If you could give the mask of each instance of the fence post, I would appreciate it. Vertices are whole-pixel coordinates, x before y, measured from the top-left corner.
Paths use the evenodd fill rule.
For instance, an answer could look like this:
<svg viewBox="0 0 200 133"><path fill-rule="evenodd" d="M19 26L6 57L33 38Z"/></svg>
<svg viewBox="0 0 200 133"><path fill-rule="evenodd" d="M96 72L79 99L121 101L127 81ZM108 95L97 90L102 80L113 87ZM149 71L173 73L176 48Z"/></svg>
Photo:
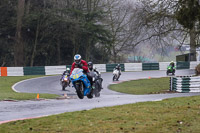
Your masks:
<svg viewBox="0 0 200 133"><path fill-rule="evenodd" d="M173 89L173 77L170 77L170 91L174 90Z"/></svg>

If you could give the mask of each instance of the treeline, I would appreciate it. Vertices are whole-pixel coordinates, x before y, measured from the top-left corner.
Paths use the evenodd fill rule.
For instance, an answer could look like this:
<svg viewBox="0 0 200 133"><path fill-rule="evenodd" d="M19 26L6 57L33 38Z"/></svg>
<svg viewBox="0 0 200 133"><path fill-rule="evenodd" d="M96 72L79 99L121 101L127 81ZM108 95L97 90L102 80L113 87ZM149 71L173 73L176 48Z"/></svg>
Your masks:
<svg viewBox="0 0 200 133"><path fill-rule="evenodd" d="M106 13L104 9L103 3L97 0L23 0L0 0L0 12L1 16L0 21L0 66L32 66L51 65L72 64L74 55L78 53L82 55L83 59L94 61L96 63L104 63L109 61L110 49L109 45L111 41L110 32L106 24Z"/></svg>
<svg viewBox="0 0 200 133"><path fill-rule="evenodd" d="M168 1L158 0L137 0L133 2L132 0L0 0L0 66L39 66L72 64L74 55L78 53L87 61L93 61L94 63L125 62L128 54L131 54L137 56L144 56L140 50L136 46L140 44L146 44L150 48L167 53L166 48L178 43L179 47L186 43L190 42L190 52L196 54L196 47L199 47L200 34L200 4L198 0L193 0L189 1L185 0L172 0ZM195 56L193 60L196 60Z"/></svg>

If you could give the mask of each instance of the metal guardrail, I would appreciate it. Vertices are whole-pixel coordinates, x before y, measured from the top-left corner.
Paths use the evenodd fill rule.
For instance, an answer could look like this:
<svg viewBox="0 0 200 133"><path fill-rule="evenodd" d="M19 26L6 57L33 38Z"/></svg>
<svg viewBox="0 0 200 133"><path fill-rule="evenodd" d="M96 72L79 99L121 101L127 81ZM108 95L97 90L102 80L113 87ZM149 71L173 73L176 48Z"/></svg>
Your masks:
<svg viewBox="0 0 200 133"><path fill-rule="evenodd" d="M15 76L34 75L47 75L62 74L62 72L66 70L67 66L69 68L72 66L70 65L62 65L60 66L46 66L22 67L0 67L0 76ZM170 62L161 62L157 63L120 63L122 71L136 71L155 70L166 70ZM114 67L118 64L94 64L100 72L112 72ZM178 68L176 69L195 69L195 68L200 62L189 62L185 63L181 62L183 63L175 63Z"/></svg>
<svg viewBox="0 0 200 133"><path fill-rule="evenodd" d="M142 63L142 70L159 70L159 63Z"/></svg>
<svg viewBox="0 0 200 133"><path fill-rule="evenodd" d="M177 62L176 64L176 68L179 69L189 69L190 67L190 62Z"/></svg>

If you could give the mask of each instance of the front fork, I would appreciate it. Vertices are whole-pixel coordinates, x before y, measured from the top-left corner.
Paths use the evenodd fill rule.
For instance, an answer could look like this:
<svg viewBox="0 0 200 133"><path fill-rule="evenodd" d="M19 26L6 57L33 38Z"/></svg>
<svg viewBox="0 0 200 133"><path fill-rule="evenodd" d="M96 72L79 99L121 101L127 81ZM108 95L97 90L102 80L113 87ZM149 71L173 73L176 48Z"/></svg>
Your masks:
<svg viewBox="0 0 200 133"><path fill-rule="evenodd" d="M85 96L90 93L91 90L90 87L91 86L89 81L87 78L86 81L82 81L74 82L73 84L73 88L74 86L76 90L80 88L81 88L81 91L83 91L84 95ZM86 84L86 82L87 82L87 83ZM79 86L79 87L78 88L78 86Z"/></svg>

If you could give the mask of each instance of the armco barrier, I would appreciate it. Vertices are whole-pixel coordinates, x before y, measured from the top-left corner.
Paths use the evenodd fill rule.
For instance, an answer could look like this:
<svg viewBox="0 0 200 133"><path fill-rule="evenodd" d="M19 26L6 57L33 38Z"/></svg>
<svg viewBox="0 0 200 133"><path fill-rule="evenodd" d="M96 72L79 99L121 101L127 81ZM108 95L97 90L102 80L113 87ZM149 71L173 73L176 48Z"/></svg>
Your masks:
<svg viewBox="0 0 200 133"><path fill-rule="evenodd" d="M7 67L7 76L24 76L23 67Z"/></svg>
<svg viewBox="0 0 200 133"><path fill-rule="evenodd" d="M46 75L52 75L61 74L66 70L66 66L45 66L45 71Z"/></svg>
<svg viewBox="0 0 200 133"><path fill-rule="evenodd" d="M177 62L176 67L176 69L190 69L190 62Z"/></svg>
<svg viewBox="0 0 200 133"><path fill-rule="evenodd" d="M159 65L159 70L167 70L167 68L170 63L171 62L160 62ZM175 65L176 67L176 62Z"/></svg>
<svg viewBox="0 0 200 133"><path fill-rule="evenodd" d="M106 72L112 72L113 70L117 65L118 64L106 64ZM121 71L125 71L124 64L120 64L121 67Z"/></svg>
<svg viewBox="0 0 200 133"><path fill-rule="evenodd" d="M142 63L126 63L124 64L125 70L126 71L142 71Z"/></svg>
<svg viewBox="0 0 200 133"><path fill-rule="evenodd" d="M0 67L0 76L15 76L32 75L51 75L62 74L64 70L65 71L67 67L71 69L71 65L65 65L61 66L48 66L30 67ZM122 71L135 71L152 70L167 70L167 66L171 63L169 62L161 62L159 63L128 63L120 64L122 69ZM195 69L195 68L200 62L177 62L179 63L175 63L177 69L178 66L178 69ZM98 70L98 71L103 72L112 72L114 67L118 64L94 64Z"/></svg>
<svg viewBox="0 0 200 133"><path fill-rule="evenodd" d="M195 69L195 68L200 62L190 62L190 69Z"/></svg>
<svg viewBox="0 0 200 133"><path fill-rule="evenodd" d="M170 80L170 89L171 91L184 92L200 92L200 76L195 76L197 77L171 77Z"/></svg>
<svg viewBox="0 0 200 133"><path fill-rule="evenodd" d="M94 65L97 69L99 72L106 72L106 64L94 64Z"/></svg>
<svg viewBox="0 0 200 133"><path fill-rule="evenodd" d="M23 67L0 67L0 76L24 76Z"/></svg>
<svg viewBox="0 0 200 133"><path fill-rule="evenodd" d="M159 70L159 63L142 63L142 70Z"/></svg>
<svg viewBox="0 0 200 133"><path fill-rule="evenodd" d="M25 67L23 68L24 72L24 75L45 75L45 67L43 66L39 66L35 67Z"/></svg>

